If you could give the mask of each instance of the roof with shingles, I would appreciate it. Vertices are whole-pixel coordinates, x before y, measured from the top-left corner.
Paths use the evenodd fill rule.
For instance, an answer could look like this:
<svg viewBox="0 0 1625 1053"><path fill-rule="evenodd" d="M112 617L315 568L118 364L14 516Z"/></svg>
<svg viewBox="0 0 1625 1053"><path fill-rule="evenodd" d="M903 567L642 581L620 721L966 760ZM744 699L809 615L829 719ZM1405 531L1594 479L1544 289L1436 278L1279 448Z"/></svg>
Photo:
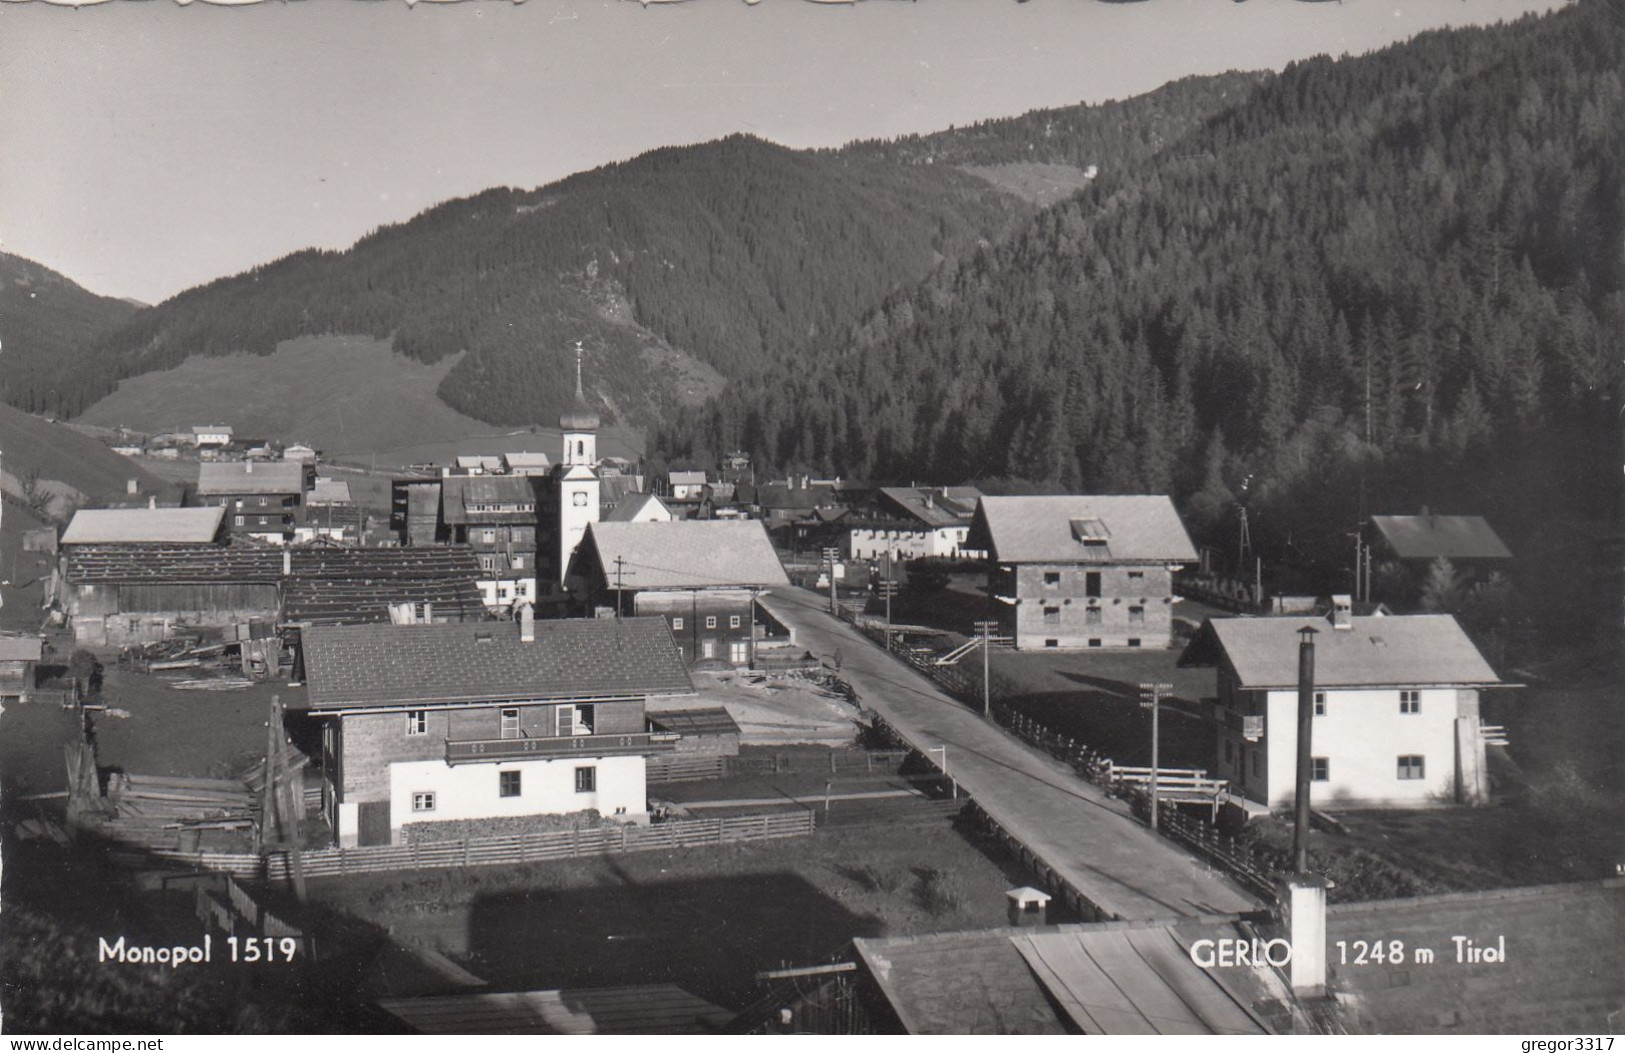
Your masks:
<svg viewBox="0 0 1625 1053"><path fill-rule="evenodd" d="M1194 562L1199 557L1172 502L1166 495L1066 495L1044 496L985 497L979 502L966 545L991 551L996 561L1013 563L1126 562ZM1074 523L1104 524L1104 544L1084 544Z"/></svg>
<svg viewBox="0 0 1625 1053"><path fill-rule="evenodd" d="M1220 649L1236 672L1242 687L1249 689L1293 687L1298 683L1299 632L1306 624L1315 627L1315 682L1318 687L1365 687L1423 685L1493 685L1502 682L1452 615L1353 616L1347 629L1335 629L1328 620L1299 617L1209 618L1181 658L1181 663L1206 664Z"/></svg>
<svg viewBox="0 0 1625 1053"><path fill-rule="evenodd" d="M149 543L206 544L214 541L219 534L225 512L223 507L176 508L83 509L76 512L59 542L64 545L123 543Z"/></svg>
<svg viewBox="0 0 1625 1053"><path fill-rule="evenodd" d="M672 517L671 511L655 494L633 494L626 495L613 509L602 514L602 522L632 522L640 515L653 513L667 519Z"/></svg>
<svg viewBox="0 0 1625 1053"><path fill-rule="evenodd" d="M717 707L675 710L665 710L647 714L651 723L667 731L687 735L738 735L741 730L726 708Z"/></svg>
<svg viewBox="0 0 1625 1053"><path fill-rule="evenodd" d="M302 462L205 461L199 464L198 495L277 494L301 494L304 490L305 468Z"/></svg>
<svg viewBox="0 0 1625 1053"><path fill-rule="evenodd" d="M735 1014L669 983L621 988L511 992L475 992L379 1000L379 1006L422 1034L641 1034L662 1035L719 1033Z"/></svg>
<svg viewBox="0 0 1625 1053"><path fill-rule="evenodd" d="M320 478L315 481L308 499L308 504L314 505L333 504L350 504L353 499L348 481L325 478Z"/></svg>
<svg viewBox="0 0 1625 1053"><path fill-rule="evenodd" d="M652 617L617 619L537 620L534 641L525 643L515 622L430 625L316 626L302 633L309 710L324 711L421 703L478 703L523 699L559 699L683 694L694 691L687 669L664 619Z"/></svg>
<svg viewBox="0 0 1625 1053"><path fill-rule="evenodd" d="M878 492L884 502L911 518L931 528L955 527L967 525L983 495L973 487L943 487L937 488L885 487Z"/></svg>
<svg viewBox="0 0 1625 1053"><path fill-rule="evenodd" d="M760 520L678 520L669 522L599 522L588 526L588 538L597 555L597 565L612 574L617 559L623 560L622 584L633 590L703 588L733 586L789 586L789 580Z"/></svg>
<svg viewBox="0 0 1625 1053"><path fill-rule="evenodd" d="M540 480L530 476L449 476L441 479L442 515L447 524L484 523L533 524L537 522L537 490ZM501 511L485 510L478 505L515 506Z"/></svg>
<svg viewBox="0 0 1625 1053"><path fill-rule="evenodd" d="M274 584L283 580L284 555L293 580L407 580L427 578L463 578L473 581L480 575L477 559L467 546L441 546L418 548L275 548L239 546L201 548L194 546L101 545L76 547L65 555L65 577L70 584L174 583L179 584L225 582Z"/></svg>
<svg viewBox="0 0 1625 1053"><path fill-rule="evenodd" d="M1404 516L1371 516L1371 523L1399 559L1508 559L1513 556L1483 516L1408 515Z"/></svg>

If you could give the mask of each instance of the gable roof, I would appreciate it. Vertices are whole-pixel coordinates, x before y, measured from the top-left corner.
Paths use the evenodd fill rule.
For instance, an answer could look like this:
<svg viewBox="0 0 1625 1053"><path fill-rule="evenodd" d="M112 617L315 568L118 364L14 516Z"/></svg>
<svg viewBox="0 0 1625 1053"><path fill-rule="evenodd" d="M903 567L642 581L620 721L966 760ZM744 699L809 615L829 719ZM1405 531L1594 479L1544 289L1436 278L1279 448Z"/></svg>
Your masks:
<svg viewBox="0 0 1625 1053"><path fill-rule="evenodd" d="M537 478L529 476L506 475L480 476L448 476L441 480L442 516L447 524L484 523L506 523L529 524L537 522ZM481 505L503 505L526 506L529 510L490 511L477 509Z"/></svg>
<svg viewBox="0 0 1625 1053"><path fill-rule="evenodd" d="M197 493L201 495L266 494L298 494L304 491L305 468L302 462L288 462L207 461L200 463Z"/></svg>
<svg viewBox="0 0 1625 1053"><path fill-rule="evenodd" d="M990 551L999 562L1195 562L1199 557L1171 500L1166 495L1065 495L1053 496L983 497L978 505L966 546ZM1085 538L1099 538L1103 544L1085 544Z"/></svg>
<svg viewBox="0 0 1625 1053"><path fill-rule="evenodd" d="M228 425L200 425L192 427L191 432L194 434L223 434L228 436L233 434L233 428Z"/></svg>
<svg viewBox="0 0 1625 1053"><path fill-rule="evenodd" d="M1399 559L1507 559L1513 556L1483 516L1466 516L1416 515L1412 516L1371 516L1371 523Z"/></svg>
<svg viewBox="0 0 1625 1053"><path fill-rule="evenodd" d="M671 485L704 485L706 481L706 472L697 470L673 470L668 472L668 480Z"/></svg>
<svg viewBox="0 0 1625 1053"><path fill-rule="evenodd" d="M687 669L664 619L650 617L619 619L536 620L534 642L521 641L519 625L512 622L430 625L316 626L302 632L309 709L316 712L417 703L480 703L524 699L536 700L683 694L694 691Z"/></svg>
<svg viewBox="0 0 1625 1053"><path fill-rule="evenodd" d="M455 994L383 999L377 1004L418 1033L454 1035L485 1034L524 1035L567 1034L707 1034L720 1032L736 1015L669 983L615 988L510 992L475 991Z"/></svg>
<svg viewBox="0 0 1625 1053"><path fill-rule="evenodd" d="M59 542L65 545L123 543L154 543L205 544L213 542L219 534L225 513L225 507L179 508L83 509L75 513Z"/></svg>
<svg viewBox="0 0 1625 1053"><path fill-rule="evenodd" d="M1365 687L1419 685L1495 685L1501 682L1452 615L1353 616L1347 630L1334 629L1326 620L1298 617L1210 618L1181 656L1180 664L1213 664L1221 651L1235 670L1243 689L1294 687L1297 683L1299 631L1306 623L1315 627L1315 682L1318 687Z"/></svg>
<svg viewBox="0 0 1625 1053"><path fill-rule="evenodd" d="M882 500L908 517L931 528L962 526L968 524L983 495L973 487L885 487L877 491Z"/></svg>
<svg viewBox="0 0 1625 1053"><path fill-rule="evenodd" d="M789 580L760 520L678 520L669 522L599 522L588 526L588 538L596 555L600 586L613 584L603 568L615 568L617 558L624 560L622 582L632 590L701 588L732 586L789 586Z"/></svg>
<svg viewBox="0 0 1625 1053"><path fill-rule="evenodd" d="M534 468L545 469L550 467L551 461L545 452L515 451L503 454L503 460L510 470Z"/></svg>
<svg viewBox="0 0 1625 1053"><path fill-rule="evenodd" d="M628 495L613 508L602 516L603 522L632 522L637 516L646 512L649 505L654 505L668 520L672 515L670 509L654 494L634 494Z"/></svg>
<svg viewBox="0 0 1625 1053"><path fill-rule="evenodd" d="M309 495L307 503L312 505L331 504L352 504L352 496L348 481L325 478L316 479Z"/></svg>

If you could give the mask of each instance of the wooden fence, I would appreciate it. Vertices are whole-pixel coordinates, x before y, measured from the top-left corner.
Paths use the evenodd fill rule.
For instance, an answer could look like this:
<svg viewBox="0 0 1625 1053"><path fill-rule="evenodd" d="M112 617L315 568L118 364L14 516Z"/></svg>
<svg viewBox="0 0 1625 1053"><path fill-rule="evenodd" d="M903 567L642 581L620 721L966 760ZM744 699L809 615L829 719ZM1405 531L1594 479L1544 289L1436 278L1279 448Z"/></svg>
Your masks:
<svg viewBox="0 0 1625 1053"><path fill-rule="evenodd" d="M681 756L651 759L647 765L647 781L652 784L679 782L746 774L788 773L831 774L858 772L895 771L909 755L909 750L871 751L828 750L821 753L775 753L767 755L715 756Z"/></svg>
<svg viewBox="0 0 1625 1053"><path fill-rule="evenodd" d="M788 813L674 821L644 826L627 825L522 835L400 845L318 849L303 852L303 867L307 878L410 869L540 862L567 858L801 836L815 831L815 814L809 810ZM110 853L116 861L146 865L161 861L248 878L286 879L290 873L286 853L273 853L263 859L255 854L150 850L144 854Z"/></svg>

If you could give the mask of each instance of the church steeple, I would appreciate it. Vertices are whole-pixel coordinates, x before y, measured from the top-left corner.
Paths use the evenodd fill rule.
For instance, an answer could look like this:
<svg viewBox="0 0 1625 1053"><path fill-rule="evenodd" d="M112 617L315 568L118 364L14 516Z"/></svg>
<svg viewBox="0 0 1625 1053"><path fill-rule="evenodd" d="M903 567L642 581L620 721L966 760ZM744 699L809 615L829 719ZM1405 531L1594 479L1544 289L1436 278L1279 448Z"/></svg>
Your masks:
<svg viewBox="0 0 1625 1053"><path fill-rule="evenodd" d="M576 385L574 404L559 417L559 425L563 434L563 463L570 465L585 465L589 467L596 465L596 432L600 425L600 417L587 402L583 386L583 342L578 340L575 345L576 365Z"/></svg>

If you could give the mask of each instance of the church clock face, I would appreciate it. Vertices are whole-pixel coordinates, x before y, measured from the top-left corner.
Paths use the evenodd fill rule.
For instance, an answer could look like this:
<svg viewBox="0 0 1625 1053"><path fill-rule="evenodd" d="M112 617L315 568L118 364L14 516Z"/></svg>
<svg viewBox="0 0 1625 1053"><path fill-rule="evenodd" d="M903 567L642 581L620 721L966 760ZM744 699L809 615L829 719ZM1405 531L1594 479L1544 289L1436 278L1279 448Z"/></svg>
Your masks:
<svg viewBox="0 0 1625 1053"><path fill-rule="evenodd" d="M572 493L572 501L574 506L579 507L584 507L587 505L588 495L582 491L577 491Z"/></svg>

